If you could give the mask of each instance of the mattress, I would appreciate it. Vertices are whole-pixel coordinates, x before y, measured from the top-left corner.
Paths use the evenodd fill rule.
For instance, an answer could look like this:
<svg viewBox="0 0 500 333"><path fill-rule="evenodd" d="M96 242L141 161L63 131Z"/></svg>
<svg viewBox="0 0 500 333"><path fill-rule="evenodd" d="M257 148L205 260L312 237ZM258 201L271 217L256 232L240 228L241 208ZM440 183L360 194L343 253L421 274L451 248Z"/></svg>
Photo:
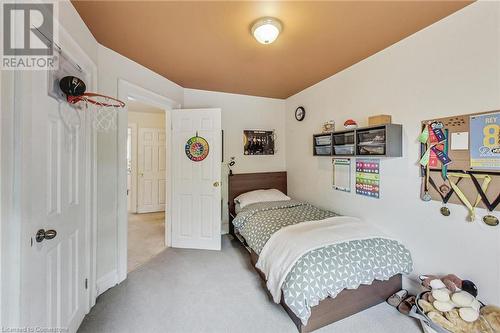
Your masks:
<svg viewBox="0 0 500 333"><path fill-rule="evenodd" d="M326 246L309 252L300 258L287 276L282 288L283 297L286 304L302 322L305 326L311 314L311 308L327 297L336 297L343 289L356 289L362 284L370 284L375 280L385 281L397 274L409 274L412 270L412 261L410 253L403 245L394 240L378 238L359 240ZM303 202L292 200L276 202L256 203L243 208L233 221L236 230L243 236L250 247L256 254L260 254L265 244L274 233L284 227L295 224L324 219L339 215Z"/></svg>

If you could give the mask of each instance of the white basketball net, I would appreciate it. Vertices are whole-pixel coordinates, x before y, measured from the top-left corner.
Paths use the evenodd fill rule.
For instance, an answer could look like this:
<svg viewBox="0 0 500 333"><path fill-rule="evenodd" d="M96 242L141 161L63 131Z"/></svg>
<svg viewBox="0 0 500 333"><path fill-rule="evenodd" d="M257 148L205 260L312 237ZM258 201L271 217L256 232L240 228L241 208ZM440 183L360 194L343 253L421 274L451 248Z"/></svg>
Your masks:
<svg viewBox="0 0 500 333"><path fill-rule="evenodd" d="M113 106L104 106L96 105L91 103L87 103L87 109L90 113L92 118L92 124L94 128L98 131L107 132L116 130L117 126L116 125L116 120L118 108Z"/></svg>
<svg viewBox="0 0 500 333"><path fill-rule="evenodd" d="M83 102L87 111L91 118L93 128L100 132L104 132L113 131L117 129L117 113L123 108L115 105L113 100L105 97L101 97L98 99L93 98L91 99L97 103L92 103L87 100L87 98L84 98L80 101Z"/></svg>

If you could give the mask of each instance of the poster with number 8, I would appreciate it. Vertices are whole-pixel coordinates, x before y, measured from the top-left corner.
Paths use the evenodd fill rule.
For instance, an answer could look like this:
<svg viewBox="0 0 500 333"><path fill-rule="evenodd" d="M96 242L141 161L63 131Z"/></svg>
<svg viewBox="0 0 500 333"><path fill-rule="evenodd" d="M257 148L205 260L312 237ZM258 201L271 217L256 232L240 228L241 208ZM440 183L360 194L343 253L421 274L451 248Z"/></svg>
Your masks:
<svg viewBox="0 0 500 333"><path fill-rule="evenodd" d="M472 116L470 118L470 163L472 169L495 170L500 170L500 112L497 112L488 114Z"/></svg>

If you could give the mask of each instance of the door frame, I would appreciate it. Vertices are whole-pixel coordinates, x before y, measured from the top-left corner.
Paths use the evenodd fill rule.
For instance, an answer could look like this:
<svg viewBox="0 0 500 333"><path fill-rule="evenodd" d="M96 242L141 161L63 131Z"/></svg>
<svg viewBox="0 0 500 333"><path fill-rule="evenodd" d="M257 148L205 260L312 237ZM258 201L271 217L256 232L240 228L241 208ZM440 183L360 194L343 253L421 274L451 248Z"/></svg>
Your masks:
<svg viewBox="0 0 500 333"><path fill-rule="evenodd" d="M127 275L128 222L126 189L127 191L126 154L127 131L128 125L128 110L125 106L125 112L121 113L118 118L118 155L117 172L118 176L117 193L118 193L117 204L117 283L120 283L126 279ZM180 107L179 103L175 101L120 78L118 81L118 99L126 101L130 98L139 102L159 108L165 112L166 150L166 180L167 184L166 189L166 209L172 211L171 198L172 189L171 174L171 111ZM171 213L165 214L165 242L167 247L171 247Z"/></svg>
<svg viewBox="0 0 500 333"><path fill-rule="evenodd" d="M137 138L138 132L137 134L138 127L136 123L127 122L127 128L131 128L131 160L132 158L131 165L131 189L130 196L131 206L129 212L133 213L137 213L137 161L138 147Z"/></svg>
<svg viewBox="0 0 500 333"><path fill-rule="evenodd" d="M19 71L3 71L0 75L0 89L2 113L0 119L0 153L2 157L0 165L0 284L0 327L19 327L24 326L21 322L22 306L21 302L22 288L22 248L27 240L23 239L22 211L26 199L23 190L23 144L24 134L27 115L20 112L25 108L21 105L21 96L16 96L26 82ZM91 123L90 117L83 117L86 136L85 140L85 160L82 169L86 179L85 190L84 225L85 241L80 250L85 253L85 260L82 264L82 268L87 272L88 286L84 311L86 315L95 304L97 296L96 280L97 262L97 134ZM55 17L59 31L59 43L65 56L78 64L82 70L91 76L91 81L86 83L90 91L97 87L97 65L58 21Z"/></svg>
<svg viewBox="0 0 500 333"><path fill-rule="evenodd" d="M20 136L20 122L22 118L20 113L15 111L15 95L16 71L0 71L0 107L2 111L0 121L0 227L0 327L19 327L20 313L20 295L21 253L20 249L21 243L21 220L17 208L20 202L19 182L21 161L19 152Z"/></svg>

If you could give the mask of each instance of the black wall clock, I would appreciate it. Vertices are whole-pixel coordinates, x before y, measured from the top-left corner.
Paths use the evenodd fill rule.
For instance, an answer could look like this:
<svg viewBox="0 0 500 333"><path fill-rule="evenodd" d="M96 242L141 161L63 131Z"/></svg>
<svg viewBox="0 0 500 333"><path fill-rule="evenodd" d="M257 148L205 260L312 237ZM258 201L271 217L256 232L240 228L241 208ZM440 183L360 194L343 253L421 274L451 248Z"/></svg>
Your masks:
<svg viewBox="0 0 500 333"><path fill-rule="evenodd" d="M305 107L299 106L295 111L295 117L297 121L302 121L305 117L306 112L304 108Z"/></svg>

